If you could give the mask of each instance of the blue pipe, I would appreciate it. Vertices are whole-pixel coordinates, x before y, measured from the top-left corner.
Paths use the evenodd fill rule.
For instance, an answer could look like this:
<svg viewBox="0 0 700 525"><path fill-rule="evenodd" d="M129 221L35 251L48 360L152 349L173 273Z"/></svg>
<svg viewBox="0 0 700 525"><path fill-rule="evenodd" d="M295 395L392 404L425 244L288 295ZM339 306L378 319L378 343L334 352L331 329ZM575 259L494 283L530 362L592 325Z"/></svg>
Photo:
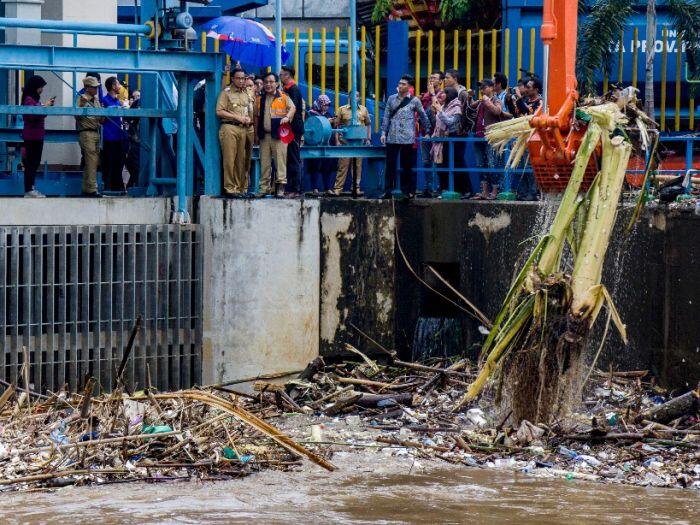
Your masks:
<svg viewBox="0 0 700 525"><path fill-rule="evenodd" d="M178 119L177 142L177 184L178 206L178 213L185 218L187 215L186 182L187 172L187 144L188 126L187 99L190 95L188 89L188 79L186 74L180 74L178 78Z"/></svg>
<svg viewBox="0 0 700 525"><path fill-rule="evenodd" d="M149 35L152 29L149 25L82 22L71 22L52 20L42 20L28 19L6 18L0 17L0 28L12 28L56 30L60 31L80 33L84 31L96 34L138 34Z"/></svg>

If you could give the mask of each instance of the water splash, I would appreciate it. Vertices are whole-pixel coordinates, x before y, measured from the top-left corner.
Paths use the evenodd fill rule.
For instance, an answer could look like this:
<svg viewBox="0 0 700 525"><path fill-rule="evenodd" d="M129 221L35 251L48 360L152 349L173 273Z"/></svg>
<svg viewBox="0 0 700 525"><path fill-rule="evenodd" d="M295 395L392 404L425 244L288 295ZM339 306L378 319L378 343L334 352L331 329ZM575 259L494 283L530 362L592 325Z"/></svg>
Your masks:
<svg viewBox="0 0 700 525"><path fill-rule="evenodd" d="M439 357L446 358L464 353L462 321L457 318L445 318L419 317L416 323L412 346L412 360L419 362L432 358Z"/></svg>

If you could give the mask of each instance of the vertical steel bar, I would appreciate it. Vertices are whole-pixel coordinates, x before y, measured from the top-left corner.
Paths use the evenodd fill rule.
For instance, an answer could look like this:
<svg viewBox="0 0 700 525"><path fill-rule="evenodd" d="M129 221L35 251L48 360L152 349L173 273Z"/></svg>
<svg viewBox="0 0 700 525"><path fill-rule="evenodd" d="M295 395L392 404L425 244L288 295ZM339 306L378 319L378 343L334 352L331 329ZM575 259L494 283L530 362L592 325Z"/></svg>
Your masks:
<svg viewBox="0 0 700 525"><path fill-rule="evenodd" d="M149 271L151 275L149 279L149 298L150 334L150 345L149 352L152 359L151 371L153 379L156 380L161 373L158 351L159 332L158 311L158 300L159 296L158 289L159 263L160 263L158 249L158 226L153 225L149 227L149 248L150 258Z"/></svg>
<svg viewBox="0 0 700 525"><path fill-rule="evenodd" d="M478 35L478 69L477 82L481 82L484 77L484 46L485 38L484 30L480 28Z"/></svg>
<svg viewBox="0 0 700 525"><path fill-rule="evenodd" d="M20 345L19 336L20 302L20 279L19 275L20 235L20 229L14 226L11 230L10 274L11 284L11 305L8 310L10 313L11 335L10 342L10 372L9 374L10 382L17 384L18 378L18 354Z"/></svg>
<svg viewBox="0 0 700 525"><path fill-rule="evenodd" d="M127 331L130 332L136 320L137 316L136 271L137 267L137 257L136 252L137 248L136 235L137 227L134 225L129 225L129 240L128 251L129 257L127 261L129 278L131 289L127 297L128 305L126 315L126 319L128 319L128 326ZM145 367L142 361L142 357L141 350L135 341L130 362L131 373L134 378L134 384L145 385Z"/></svg>
<svg viewBox="0 0 700 525"><path fill-rule="evenodd" d="M114 387L112 379L118 362L114 353L115 344L114 315L115 294L114 279L114 271L116 258L114 240L116 226L105 226L105 270L104 274L105 318L105 367L107 370L107 377L105 383L105 388L111 391Z"/></svg>
<svg viewBox="0 0 700 525"><path fill-rule="evenodd" d="M57 279L58 293L57 309L58 333L58 347L57 380L56 388L61 389L68 384L67 377L67 350L69 346L68 329L68 280L67 273L68 251L68 227L59 227L58 236L57 263L58 267Z"/></svg>
<svg viewBox="0 0 700 525"><path fill-rule="evenodd" d="M25 226L22 230L22 287L21 289L23 302L22 305L22 322L23 326L22 335L22 346L27 348L31 353L31 317L32 295L32 286L31 288L33 269L31 251L32 250L31 241L32 229Z"/></svg>
<svg viewBox="0 0 700 525"><path fill-rule="evenodd" d="M421 93L421 85L420 81L421 71L421 43L422 31L420 28L416 30L415 45L415 85L416 93ZM432 71L428 71L428 75L430 75Z"/></svg>
<svg viewBox="0 0 700 525"><path fill-rule="evenodd" d="M624 78L624 30L620 32L618 44L618 84L622 85Z"/></svg>
<svg viewBox="0 0 700 525"><path fill-rule="evenodd" d="M468 89L471 85L472 65L472 31L467 29L466 38L466 62L465 81L465 85Z"/></svg>
<svg viewBox="0 0 700 525"><path fill-rule="evenodd" d="M536 30L534 27L530 29L530 44L529 67L529 71L534 73L535 69L535 61L536 55L535 57L536 47Z"/></svg>
<svg viewBox="0 0 700 525"><path fill-rule="evenodd" d="M665 26L662 31L662 55L661 78L661 85L660 118L660 131L662 132L666 131L666 106L667 84L667 72L668 50L668 30Z"/></svg>
<svg viewBox="0 0 700 525"><path fill-rule="evenodd" d="M453 32L453 69L459 71L459 35L460 31L456 29Z"/></svg>
<svg viewBox="0 0 700 525"><path fill-rule="evenodd" d="M182 222L189 222L189 217L187 209L187 158L194 153L187 150L187 139L191 122L193 118L192 114L187 111L189 99L192 95L188 87L188 75L180 73L178 80L178 105L177 158L177 183L178 205L178 213Z"/></svg>
<svg viewBox="0 0 700 525"><path fill-rule="evenodd" d="M306 55L307 63L307 76L306 80L307 84L307 102L309 107L313 104L313 55L314 49L313 44L314 33L312 28L308 28L307 35L307 51Z"/></svg>
<svg viewBox="0 0 700 525"><path fill-rule="evenodd" d="M498 45L498 32L496 29L492 29L491 32L491 78L496 72L497 67Z"/></svg>
<svg viewBox="0 0 700 525"><path fill-rule="evenodd" d="M36 390L40 391L44 388L43 377L42 373L44 364L42 354L44 347L42 343L43 321L43 275L44 265L43 250L44 244L43 240L44 232L44 228L36 228L31 238L32 247L33 281L32 286L33 294L32 322L34 329L34 333L30 340L31 345L29 349L30 355L34 354L32 360L33 364L31 376Z"/></svg>
<svg viewBox="0 0 700 525"><path fill-rule="evenodd" d="M440 71L445 71L445 59L446 33L444 29L440 29L440 40L439 57ZM429 76L433 71L428 71Z"/></svg>
<svg viewBox="0 0 700 525"><path fill-rule="evenodd" d="M676 41L676 67L675 90L675 106L674 127L676 132L681 132L681 89L682 75L681 77L682 70L681 51L682 43L679 36Z"/></svg>
<svg viewBox="0 0 700 525"><path fill-rule="evenodd" d="M109 369L106 365L102 326L102 307L103 303L102 290L102 240L105 233L105 227L96 227L94 233L94 244L92 251L93 281L92 290L93 319L93 343L95 358L95 377L97 377L100 383L100 389L104 392L106 375L109 375Z"/></svg>
<svg viewBox="0 0 700 525"><path fill-rule="evenodd" d="M283 36L282 23L282 0L275 0L275 74L280 72L282 64L282 40Z"/></svg>
<svg viewBox="0 0 700 525"><path fill-rule="evenodd" d="M7 335L7 322L8 318L7 305L7 296L9 293L7 282L7 259L9 246L7 229L0 227L0 379L7 381L9 377L7 345L6 337Z"/></svg>
<svg viewBox="0 0 700 525"><path fill-rule="evenodd" d="M195 328L192 317L192 294L194 283L192 272L193 268L192 261L192 243L194 226L185 229L181 234L184 239L181 249L181 256L182 295L181 326L183 330L181 341L182 346L181 371L181 388L185 388L192 385L191 369L191 350L196 338L191 336Z"/></svg>
<svg viewBox="0 0 700 525"><path fill-rule="evenodd" d="M90 355L92 347L90 337L90 256L91 227L85 226L81 228L81 273L80 280L81 310L80 318L81 344L81 355L82 359L81 368L81 380L85 374L90 373L91 357Z"/></svg>
<svg viewBox="0 0 700 525"><path fill-rule="evenodd" d="M113 294L114 298L113 309L114 326L116 326L116 343L115 362L114 366L116 367L123 357L124 347L124 331L125 329L124 318L124 247L125 241L124 226L116 226L116 250L115 265L113 277ZM130 377L127 370L126 377L127 381L134 379Z"/></svg>
<svg viewBox="0 0 700 525"><path fill-rule="evenodd" d="M340 106L340 29L337 25L334 29L334 40L335 38L334 47L335 54L334 57L334 78L335 100L335 112L336 114Z"/></svg>
<svg viewBox="0 0 700 525"><path fill-rule="evenodd" d="M515 85L515 79L511 75L509 70L510 64L510 29L506 28L504 31L504 42L502 52L502 68L504 73L511 81L511 85Z"/></svg>
<svg viewBox="0 0 700 525"><path fill-rule="evenodd" d="M633 48L632 57L632 86L637 89L638 81L638 68L639 46L640 45L639 38L639 28L634 26L633 33L633 39L632 44Z"/></svg>
<svg viewBox="0 0 700 525"><path fill-rule="evenodd" d="M523 29L518 27L517 34L517 50L516 48L517 59L516 57L517 63L516 78L520 78L521 74L523 55Z"/></svg>
<svg viewBox="0 0 700 525"><path fill-rule="evenodd" d="M428 44L427 67L427 75L431 74L433 70L433 65L434 43L434 34L433 30L428 30Z"/></svg>
<svg viewBox="0 0 700 525"><path fill-rule="evenodd" d="M79 282L79 229L76 225L71 228L70 265L70 325L71 329L70 342L69 383L69 388L73 391L78 388L79 381L78 372L78 356L79 302L78 298Z"/></svg>
<svg viewBox="0 0 700 525"><path fill-rule="evenodd" d="M56 262L55 253L56 227L47 227L46 268L46 322L46 336L45 341L47 370L46 371L46 388L54 392L57 390L56 382L56 361L55 320L55 290L56 286L55 282Z"/></svg>
<svg viewBox="0 0 700 525"><path fill-rule="evenodd" d="M183 297L182 290L182 277L181 273L182 263L181 255L183 230L188 226L182 227L178 225L174 225L171 230L173 230L169 240L170 249L174 251L173 255L172 272L174 284L173 291L173 296L170 302L173 309L173 357L171 363L172 369L170 375L172 382L170 387L179 389L183 387L180 374L180 362L183 351L181 336L182 324L182 313L183 311L181 302Z"/></svg>
<svg viewBox="0 0 700 525"><path fill-rule="evenodd" d="M192 376L196 382L201 382L202 373L201 366L202 333L203 331L203 318L202 314L203 308L202 275L202 253L201 234L199 228L194 231L194 245L191 252L194 258L194 307L193 316L195 316L195 341L194 348L195 352L193 370Z"/></svg>
<svg viewBox="0 0 700 525"><path fill-rule="evenodd" d="M294 29L294 67L295 73L299 71L299 64L300 64L299 60L300 50L299 51L300 43L300 31L298 27Z"/></svg>
<svg viewBox="0 0 700 525"><path fill-rule="evenodd" d="M327 64L327 52L326 48L327 44L327 30L325 26L321 28L321 81L320 88L321 94L326 94L326 86Z"/></svg>
<svg viewBox="0 0 700 525"><path fill-rule="evenodd" d="M367 82L366 73L367 45L366 27L363 25L361 28L361 71L360 75L361 85L361 104L366 107L366 88Z"/></svg>
<svg viewBox="0 0 700 525"><path fill-rule="evenodd" d="M140 225L140 231L139 254L137 265L140 269L140 282L138 298L137 297L138 305L137 314L143 315L143 321L139 336L139 343L143 357L142 366L145 368L149 358L147 345L149 324L148 321L147 298L148 262L147 254L148 248L148 225Z"/></svg>

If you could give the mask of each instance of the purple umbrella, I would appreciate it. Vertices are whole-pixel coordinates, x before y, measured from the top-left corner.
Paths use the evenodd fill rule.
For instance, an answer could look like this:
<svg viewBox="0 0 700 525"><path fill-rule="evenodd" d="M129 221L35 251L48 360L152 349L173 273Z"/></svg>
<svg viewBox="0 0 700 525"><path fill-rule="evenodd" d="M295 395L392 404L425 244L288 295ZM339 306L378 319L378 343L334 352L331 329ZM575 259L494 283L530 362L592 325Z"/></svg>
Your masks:
<svg viewBox="0 0 700 525"><path fill-rule="evenodd" d="M214 19L204 24L201 29L206 32L207 36L220 41L220 48L231 56L232 60L248 65L260 67L266 67L275 64L275 36L262 24L253 20L230 16L222 16ZM282 61L286 62L289 57L289 52L282 46Z"/></svg>

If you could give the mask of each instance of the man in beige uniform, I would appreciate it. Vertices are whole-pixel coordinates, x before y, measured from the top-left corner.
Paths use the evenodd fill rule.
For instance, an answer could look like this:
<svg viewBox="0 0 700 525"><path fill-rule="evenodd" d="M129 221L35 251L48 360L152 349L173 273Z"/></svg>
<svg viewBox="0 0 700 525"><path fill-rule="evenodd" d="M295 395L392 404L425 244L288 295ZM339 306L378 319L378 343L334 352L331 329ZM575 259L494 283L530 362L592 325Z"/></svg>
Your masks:
<svg viewBox="0 0 700 525"><path fill-rule="evenodd" d="M328 191L329 194L339 196L343 190L350 166L352 160L355 173L355 182L358 196L363 193L360 190L360 186L363 158L340 158L338 164L338 169L334 188ZM371 139L371 119L368 111L366 107L359 104L359 94L356 92L357 108L357 120L358 124L365 125L367 129L367 144ZM352 114L351 105L347 104L339 108L333 122L336 127L343 127L352 123ZM347 143L340 137L338 143L342 145Z"/></svg>
<svg viewBox="0 0 700 525"><path fill-rule="evenodd" d="M287 145L279 137L279 126L290 123L295 113L296 109L290 97L285 94L278 89L278 76L274 73L267 73L263 79L263 92L257 101L255 122L257 127L257 137L260 142L261 175L260 186L261 195L271 194L271 181L272 163L274 159L276 174L276 196L283 197L287 180L286 173Z"/></svg>
<svg viewBox="0 0 700 525"><path fill-rule="evenodd" d="M222 151L223 165L223 196L228 197L239 197L247 193L249 184L248 179L254 135L253 123L254 99L246 86L246 75L242 69L237 68L232 71L233 79L232 86L222 91L217 101L216 114L221 121L219 136Z"/></svg>
<svg viewBox="0 0 700 525"><path fill-rule="evenodd" d="M82 192L84 196L99 197L97 182L97 171L100 154L100 128L104 118L95 116L76 116L79 143L84 161ZM77 107L101 108L101 104L99 99L98 90L100 83L96 78L88 76L83 79L85 91L77 99Z"/></svg>

